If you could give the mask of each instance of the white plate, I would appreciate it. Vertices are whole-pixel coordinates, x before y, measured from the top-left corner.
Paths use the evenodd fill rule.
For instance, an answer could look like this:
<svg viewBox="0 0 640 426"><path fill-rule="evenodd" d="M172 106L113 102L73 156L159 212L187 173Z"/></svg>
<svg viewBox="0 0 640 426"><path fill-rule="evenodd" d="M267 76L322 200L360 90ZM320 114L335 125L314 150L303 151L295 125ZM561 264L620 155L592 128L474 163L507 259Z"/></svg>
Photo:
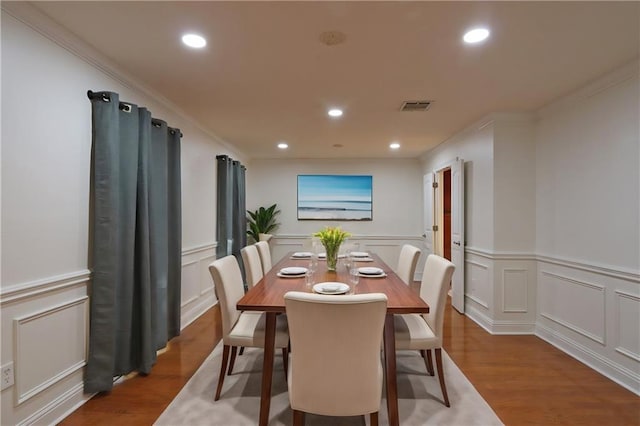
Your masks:
<svg viewBox="0 0 640 426"><path fill-rule="evenodd" d="M358 267L358 272L363 275L379 275L384 274L384 272L381 268L373 267L360 267L359 269Z"/></svg>
<svg viewBox="0 0 640 426"><path fill-rule="evenodd" d="M280 270L279 273L283 275L302 275L306 273L308 269L304 267L285 267Z"/></svg>
<svg viewBox="0 0 640 426"><path fill-rule="evenodd" d="M358 273L359 276L365 278L380 278L388 276L384 272L380 274L368 274Z"/></svg>
<svg viewBox="0 0 640 426"><path fill-rule="evenodd" d="M292 257L297 258L308 258L312 256L312 253L310 252L296 252L292 254Z"/></svg>
<svg viewBox="0 0 640 426"><path fill-rule="evenodd" d="M346 284L337 282L325 282L319 283L314 285L313 288L314 292L322 294L343 294L349 291L350 287Z"/></svg>
<svg viewBox="0 0 640 426"><path fill-rule="evenodd" d="M365 258L369 256L370 255L366 252L365 252L354 251L349 254L353 257L360 258Z"/></svg>
<svg viewBox="0 0 640 426"><path fill-rule="evenodd" d="M363 257L359 258L354 258L353 260L356 262L373 262L374 260L373 258L367 257Z"/></svg>
<svg viewBox="0 0 640 426"><path fill-rule="evenodd" d="M280 272L279 271L276 275L281 278L304 278L305 276L305 274L299 274L295 275L289 274L284 274Z"/></svg>

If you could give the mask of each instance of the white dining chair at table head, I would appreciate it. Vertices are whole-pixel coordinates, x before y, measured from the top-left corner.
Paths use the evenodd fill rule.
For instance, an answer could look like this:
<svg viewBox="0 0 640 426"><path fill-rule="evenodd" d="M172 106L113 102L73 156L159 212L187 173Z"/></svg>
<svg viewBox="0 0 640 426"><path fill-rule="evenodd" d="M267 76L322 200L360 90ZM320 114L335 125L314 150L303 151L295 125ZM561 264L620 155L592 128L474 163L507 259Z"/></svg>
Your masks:
<svg viewBox="0 0 640 426"><path fill-rule="evenodd" d="M431 254L427 258L424 268L420 291L421 298L429 304L430 310L428 314L412 314L394 315L394 321L397 350L420 350L428 372L433 375L433 369L430 350L434 350L439 381L443 397L444 404L448 407L450 406L444 378L441 349L442 350L444 314L447 294L455 267L451 262L439 256Z"/></svg>
<svg viewBox="0 0 640 426"><path fill-rule="evenodd" d="M289 397L294 416L293 425L304 424L304 413L310 413L328 416L350 416L370 414L372 425L376 425L381 400L383 373L380 354L387 301L385 294L375 293L355 295L325 295L301 292L289 292L284 296L291 341L291 361L289 367Z"/></svg>
<svg viewBox="0 0 640 426"><path fill-rule="evenodd" d="M241 249L241 255L245 271L247 288L250 289L259 281L263 278L263 269L258 250L255 245L249 245Z"/></svg>
<svg viewBox="0 0 640 426"><path fill-rule="evenodd" d="M215 400L219 399L224 380L225 372L229 358L229 353L231 348L231 357L227 374L231 374L233 367L238 347L251 347L264 348L266 314L262 312L241 312L236 309L237 302L244 296L244 288L240 269L237 260L234 256L230 255L211 262L209 269L214 283L216 295L220 304L222 324L222 331L223 353L221 367L215 396ZM288 362L288 346L289 338L286 319L283 315L277 315L276 323L275 348L281 348L286 375Z"/></svg>

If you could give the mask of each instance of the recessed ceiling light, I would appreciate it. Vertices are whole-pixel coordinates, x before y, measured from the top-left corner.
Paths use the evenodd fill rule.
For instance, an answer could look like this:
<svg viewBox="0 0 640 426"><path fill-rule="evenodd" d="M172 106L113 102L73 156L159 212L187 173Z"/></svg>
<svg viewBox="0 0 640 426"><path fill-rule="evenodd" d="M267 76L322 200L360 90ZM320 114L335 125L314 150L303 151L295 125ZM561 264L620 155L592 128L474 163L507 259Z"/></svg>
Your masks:
<svg viewBox="0 0 640 426"><path fill-rule="evenodd" d="M202 36L195 34L186 34L182 36L182 42L186 45L193 48L202 48L206 46L206 41Z"/></svg>
<svg viewBox="0 0 640 426"><path fill-rule="evenodd" d="M277 147L280 149L286 149L288 148L288 144L283 142L279 142L281 143L278 143Z"/></svg>
<svg viewBox="0 0 640 426"><path fill-rule="evenodd" d="M400 144L396 142L394 142L389 145L390 148L395 150L400 148Z"/></svg>
<svg viewBox="0 0 640 426"><path fill-rule="evenodd" d="M476 43L483 41L488 38L490 33L488 29L484 28L478 28L471 30L464 34L463 40L467 43L471 44Z"/></svg>
<svg viewBox="0 0 640 426"><path fill-rule="evenodd" d="M335 109L331 109L328 111L328 115L332 117L339 117L343 115L343 111L341 109L333 108Z"/></svg>

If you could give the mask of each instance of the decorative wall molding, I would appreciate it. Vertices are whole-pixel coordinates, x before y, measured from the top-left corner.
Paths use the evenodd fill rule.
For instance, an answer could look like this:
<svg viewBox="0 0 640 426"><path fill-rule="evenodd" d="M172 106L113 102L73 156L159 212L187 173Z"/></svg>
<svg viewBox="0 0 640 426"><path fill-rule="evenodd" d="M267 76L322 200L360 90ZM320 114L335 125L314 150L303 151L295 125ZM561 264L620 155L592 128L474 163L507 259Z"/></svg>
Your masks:
<svg viewBox="0 0 640 426"><path fill-rule="evenodd" d="M639 363L640 363L640 353L636 352L632 349L624 347L621 337L624 331L626 326L632 327L631 334L637 337L638 335L638 328L640 328L640 319L634 315L631 321L623 321L622 318L623 311L621 304L625 299L636 305L636 309L640 312L640 295L632 294L619 290L615 290L614 294L616 297L616 325L615 330L617 330L616 342L613 342L614 350L619 353ZM635 312L632 307L632 311Z"/></svg>
<svg viewBox="0 0 640 426"><path fill-rule="evenodd" d="M495 252L483 249L470 247L465 247L465 253L475 255L493 260L525 260L534 261L577 269L584 271L633 282L640 284L640 272L609 265L586 263L574 260L546 255L529 253L507 252Z"/></svg>
<svg viewBox="0 0 640 426"><path fill-rule="evenodd" d="M91 271L87 269L78 271L56 276L49 277L4 288L0 288L0 305L21 300L57 290L61 290L81 284L87 283L91 277Z"/></svg>
<svg viewBox="0 0 640 426"><path fill-rule="evenodd" d="M211 243L193 247L185 249L182 250L182 257L197 253L203 252L209 250L215 250L219 244L216 242L212 243Z"/></svg>
<svg viewBox="0 0 640 426"><path fill-rule="evenodd" d="M83 368L86 363L88 315L88 296L84 296L62 304L55 305L35 313L14 319L15 357L17 361L15 370L16 384L16 404L19 405L77 371ZM21 368L20 364L31 357L36 357L40 355L32 353L34 341L39 339L40 331L29 333L28 327L38 320L45 321L53 321L51 317L57 314L61 314L78 306L81 310L70 317L73 318L80 317L82 321L80 332L74 337L80 337L81 341L75 342L78 353L69 355L76 355L75 359L62 360L58 358L59 370L51 372L50 376L41 378L39 383L32 384L28 383L33 381L33 377L29 377L32 371ZM61 330L60 334L66 334L68 330ZM63 345L66 350L68 345Z"/></svg>
<svg viewBox="0 0 640 426"><path fill-rule="evenodd" d="M71 388L58 396L47 404L16 424L16 426L26 426L44 424L54 425L59 423L74 411L92 398L96 394L84 394L83 390L84 386L82 382L76 384ZM64 412L60 411L63 407Z"/></svg>
<svg viewBox="0 0 640 426"><path fill-rule="evenodd" d="M538 322L536 325L536 330L535 335L575 358L619 384L640 397L640 374L636 371L632 371L602 355L569 338L556 330L554 330Z"/></svg>
<svg viewBox="0 0 640 426"><path fill-rule="evenodd" d="M504 268L502 271L502 312L509 313L525 313L529 311L528 304L528 290L527 269L517 268ZM507 300L510 300L509 293L509 288L518 285L518 283L508 280L508 275L516 275L516 274L520 276L523 281L520 285L521 287L518 292L513 290L510 294L519 294L523 296L522 306L507 306L508 304ZM508 283L513 282L513 285Z"/></svg>
<svg viewBox="0 0 640 426"><path fill-rule="evenodd" d="M600 344L606 347L605 331L602 336L596 335L574 324L572 324L562 319L551 313L541 311L540 310L540 316L541 316L586 337L591 340ZM580 286L600 292L602 304L602 310L606 321L605 306L605 287L600 285L594 284L568 277L560 275L547 271L541 271L541 275L547 276L553 279ZM603 331L607 328L603 326Z"/></svg>

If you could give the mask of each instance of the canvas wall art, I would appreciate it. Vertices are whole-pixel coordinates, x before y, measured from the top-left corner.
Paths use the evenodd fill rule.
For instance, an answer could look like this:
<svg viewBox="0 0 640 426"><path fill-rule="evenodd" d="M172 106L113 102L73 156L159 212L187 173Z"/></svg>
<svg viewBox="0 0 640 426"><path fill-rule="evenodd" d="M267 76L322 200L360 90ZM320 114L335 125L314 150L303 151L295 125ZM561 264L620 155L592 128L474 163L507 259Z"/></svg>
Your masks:
<svg viewBox="0 0 640 426"><path fill-rule="evenodd" d="M368 175L298 175L297 190L297 208L298 220L346 220L363 221L372 220L372 176Z"/></svg>

